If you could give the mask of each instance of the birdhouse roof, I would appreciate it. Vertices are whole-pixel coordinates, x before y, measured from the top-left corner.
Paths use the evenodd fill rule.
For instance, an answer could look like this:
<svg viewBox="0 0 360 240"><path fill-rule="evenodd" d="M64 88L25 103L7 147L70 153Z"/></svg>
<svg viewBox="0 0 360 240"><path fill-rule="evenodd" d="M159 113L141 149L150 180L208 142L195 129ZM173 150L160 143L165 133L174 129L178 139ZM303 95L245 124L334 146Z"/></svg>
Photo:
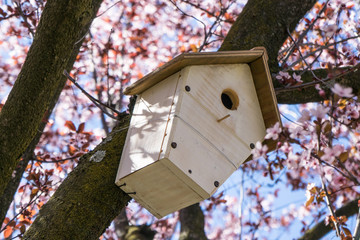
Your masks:
<svg viewBox="0 0 360 240"><path fill-rule="evenodd" d="M265 123L265 127L270 127L280 120L279 114L277 106L277 102L267 62L268 57L265 48L259 47L251 50L239 51L204 52L198 53L185 53L178 56L142 78L126 88L124 92L127 95L134 95L139 94L187 66L198 65L230 64L248 64L251 70L253 79L260 105L263 117Z"/></svg>

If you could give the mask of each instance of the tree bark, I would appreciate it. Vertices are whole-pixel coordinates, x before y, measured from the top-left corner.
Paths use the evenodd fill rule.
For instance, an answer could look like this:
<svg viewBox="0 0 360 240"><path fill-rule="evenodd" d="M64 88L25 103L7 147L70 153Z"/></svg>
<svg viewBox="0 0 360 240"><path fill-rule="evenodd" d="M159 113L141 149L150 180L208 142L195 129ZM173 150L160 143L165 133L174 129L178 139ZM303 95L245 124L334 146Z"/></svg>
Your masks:
<svg viewBox="0 0 360 240"><path fill-rule="evenodd" d="M204 215L198 203L195 204L181 210L180 211L180 221L181 225L180 234L180 240L206 240L207 238L204 231Z"/></svg>
<svg viewBox="0 0 360 240"><path fill-rule="evenodd" d="M98 239L108 226L112 220L116 217L131 198L117 187L114 183L119 161L121 157L122 147L126 138L127 129L129 122L129 116L121 118L121 123L116 127L108 137L91 152L81 157L79 164L68 176L49 200L41 209L37 218L25 234L24 239L34 239L38 240L45 239L49 240L54 239Z"/></svg>
<svg viewBox="0 0 360 240"><path fill-rule="evenodd" d="M65 82L65 77L61 75L64 69L70 70L68 64L73 52L75 46L79 47L78 42L82 40L96 14L102 0L65 0L61 1L49 0L46 4L37 29L33 43L30 48L23 66L5 104L0 114L0 195L2 195L21 156L35 136L42 119L48 110L50 100L54 95L59 86L63 86Z"/></svg>

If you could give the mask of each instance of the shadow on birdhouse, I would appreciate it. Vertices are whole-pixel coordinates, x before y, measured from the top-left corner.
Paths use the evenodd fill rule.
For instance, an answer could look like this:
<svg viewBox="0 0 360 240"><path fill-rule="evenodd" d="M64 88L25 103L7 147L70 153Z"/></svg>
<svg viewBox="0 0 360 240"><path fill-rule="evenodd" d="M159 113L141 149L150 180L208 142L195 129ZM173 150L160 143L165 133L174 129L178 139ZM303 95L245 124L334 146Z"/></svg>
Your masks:
<svg viewBox="0 0 360 240"><path fill-rule="evenodd" d="M257 141L263 141L267 129L280 120L275 96L268 68L266 51L262 47L247 51L191 53L182 54L127 88L125 94L138 95L134 109L116 180L116 184L124 191L133 193L133 198L158 218L210 197L218 188L251 154L251 149Z"/></svg>

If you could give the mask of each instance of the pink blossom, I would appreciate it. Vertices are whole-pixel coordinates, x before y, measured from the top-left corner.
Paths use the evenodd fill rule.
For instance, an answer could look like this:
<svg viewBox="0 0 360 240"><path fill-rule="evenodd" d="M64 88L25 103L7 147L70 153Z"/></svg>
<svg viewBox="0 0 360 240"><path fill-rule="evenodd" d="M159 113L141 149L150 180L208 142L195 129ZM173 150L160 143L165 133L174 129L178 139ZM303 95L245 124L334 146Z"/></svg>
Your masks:
<svg viewBox="0 0 360 240"><path fill-rule="evenodd" d="M308 135L307 131L304 130L303 127L298 126L294 128L289 128L290 136L291 138L296 139L306 139L304 138Z"/></svg>
<svg viewBox="0 0 360 240"><path fill-rule="evenodd" d="M276 76L276 79L280 80L286 78L286 79L290 78L290 76L288 72L285 72L281 71L280 70L279 75Z"/></svg>
<svg viewBox="0 0 360 240"><path fill-rule="evenodd" d="M36 8L33 6L29 4L27 4L23 6L23 10L26 14L30 14L35 11L36 11Z"/></svg>
<svg viewBox="0 0 360 240"><path fill-rule="evenodd" d="M325 155L321 156L321 160L326 161L332 163L334 162L335 158L339 156L344 150L344 147L341 145L336 145L331 148L325 148L324 150L324 154Z"/></svg>
<svg viewBox="0 0 360 240"><path fill-rule="evenodd" d="M256 141L255 148L251 151L251 155L252 154L254 159L259 159L257 158L264 157L265 159L266 155L267 151L268 151L268 147L266 145L262 145L262 144L259 140L257 143Z"/></svg>
<svg viewBox="0 0 360 240"><path fill-rule="evenodd" d="M328 112L329 110L329 108L327 108L320 104L318 104L316 108L317 109L312 109L310 110L311 114L317 118L323 119Z"/></svg>
<svg viewBox="0 0 360 240"><path fill-rule="evenodd" d="M334 35L337 30L337 25L335 24L328 24L324 26L324 28L323 26L321 30L324 32L326 37L330 37Z"/></svg>
<svg viewBox="0 0 360 240"><path fill-rule="evenodd" d="M332 92L335 94L336 94L341 97L349 98L353 97L352 90L352 88L348 87L344 87L337 83L335 83L334 87L331 88Z"/></svg>
<svg viewBox="0 0 360 240"><path fill-rule="evenodd" d="M296 82L300 83L304 82L301 80L301 76L300 75L296 75L294 72L292 76L293 78Z"/></svg>
<svg viewBox="0 0 360 240"><path fill-rule="evenodd" d="M320 84L316 84L315 87L315 89L317 89L320 96L325 98L326 97L326 93L325 92L320 86Z"/></svg>
<svg viewBox="0 0 360 240"><path fill-rule="evenodd" d="M279 138L279 134L280 134L282 130L280 126L280 124L278 121L272 128L268 128L266 131L267 133L265 137L265 139L271 139L275 140Z"/></svg>
<svg viewBox="0 0 360 240"><path fill-rule="evenodd" d="M301 111L301 116L298 121L301 122L306 122L310 120L311 118L310 112L307 110L305 109Z"/></svg>
<svg viewBox="0 0 360 240"><path fill-rule="evenodd" d="M296 75L296 73L293 73L293 74L291 77L288 72L284 72L280 71L276 78L281 83L288 86L295 85L303 82L300 75Z"/></svg>
<svg viewBox="0 0 360 240"><path fill-rule="evenodd" d="M326 226L329 225L332 220L331 221L331 216L329 215L328 214L325 218L325 224Z"/></svg>
<svg viewBox="0 0 360 240"><path fill-rule="evenodd" d="M280 150L284 153L288 153L292 151L292 146L287 142L285 142L280 148Z"/></svg>
<svg viewBox="0 0 360 240"><path fill-rule="evenodd" d="M295 154L292 152L291 151L288 155L288 158L286 160L287 168L290 169L297 169L299 165L299 155ZM295 173L297 171L291 171L291 173Z"/></svg>

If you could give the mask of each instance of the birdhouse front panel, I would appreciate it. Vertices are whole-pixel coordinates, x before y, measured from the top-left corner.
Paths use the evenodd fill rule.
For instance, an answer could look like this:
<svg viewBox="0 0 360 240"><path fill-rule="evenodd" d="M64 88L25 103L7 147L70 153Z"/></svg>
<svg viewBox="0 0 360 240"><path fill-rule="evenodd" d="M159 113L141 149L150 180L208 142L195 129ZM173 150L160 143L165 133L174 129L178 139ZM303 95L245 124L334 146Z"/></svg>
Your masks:
<svg viewBox="0 0 360 240"><path fill-rule="evenodd" d="M189 66L182 70L182 79L184 80L179 83L181 91L176 109L175 117L179 118L186 123L203 137L214 147L223 154L225 158L237 168L250 156L251 149L250 144L255 143L265 136L265 127L250 68L248 64L219 64L217 65L211 65Z"/></svg>
<svg viewBox="0 0 360 240"><path fill-rule="evenodd" d="M182 55L145 77L125 91L132 94L138 94L117 175L115 183L146 208L155 216L159 218L182 208L210 197L218 188L251 154L251 146L258 141L262 141L265 135L265 126L269 126L279 120L278 113L266 61L266 53L262 50L240 51L242 52L187 54Z"/></svg>

